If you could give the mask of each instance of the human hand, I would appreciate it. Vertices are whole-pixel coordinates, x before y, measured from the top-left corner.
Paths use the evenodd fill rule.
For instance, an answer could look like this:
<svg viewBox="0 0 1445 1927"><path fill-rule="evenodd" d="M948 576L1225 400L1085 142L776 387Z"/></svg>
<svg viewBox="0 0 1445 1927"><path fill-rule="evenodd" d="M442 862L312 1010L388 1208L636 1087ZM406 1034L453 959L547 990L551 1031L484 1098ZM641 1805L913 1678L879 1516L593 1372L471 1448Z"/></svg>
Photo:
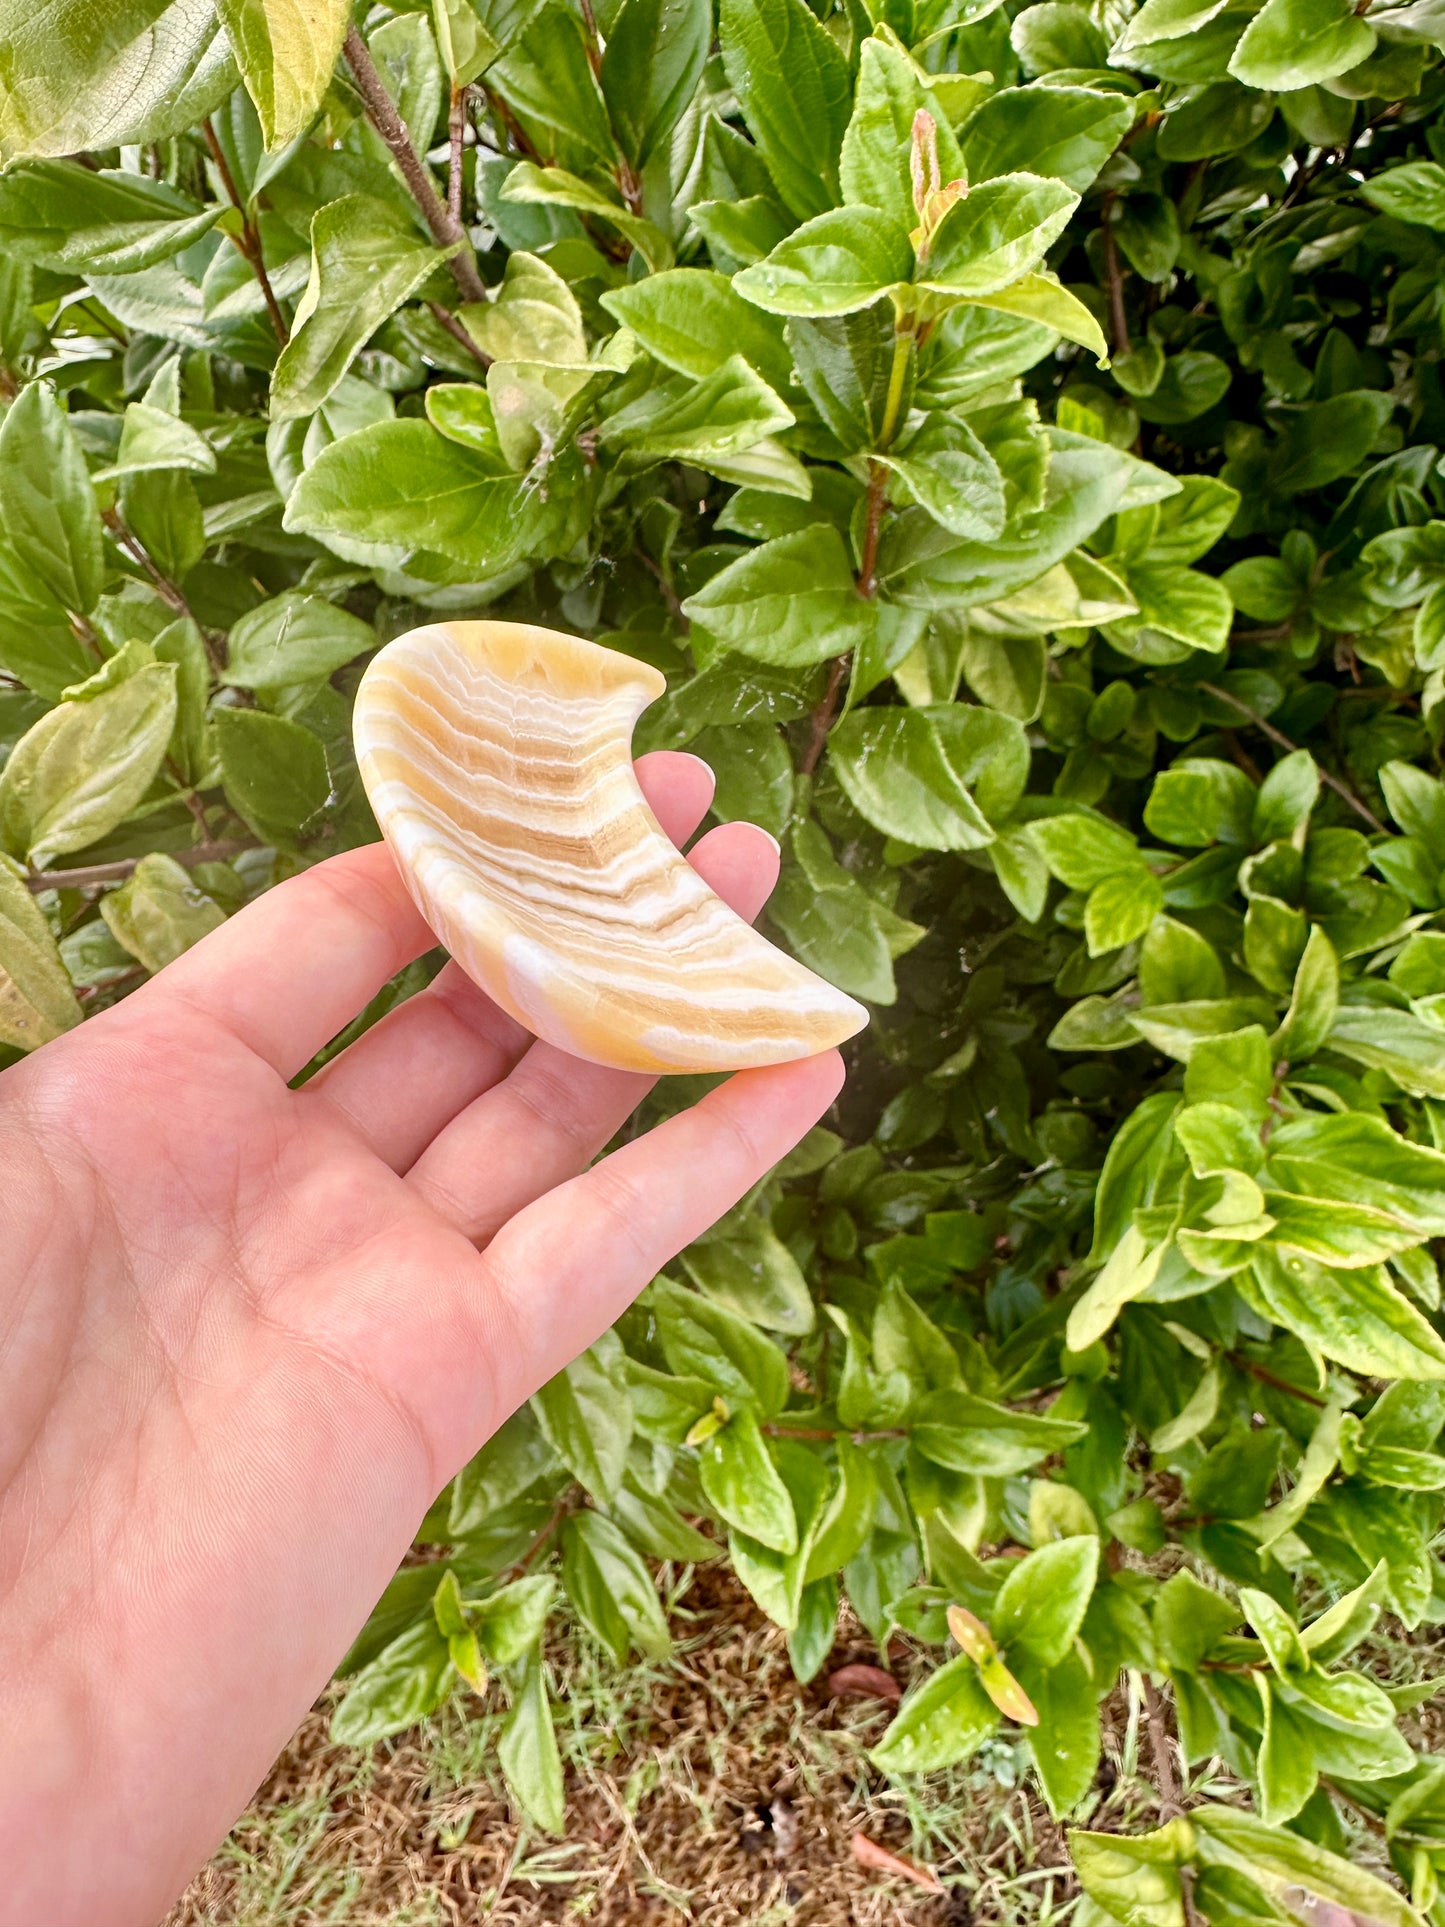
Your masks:
<svg viewBox="0 0 1445 1927"><path fill-rule="evenodd" d="M837 1054L744 1074L588 1170L652 1080L587 1064L533 1040L449 964L432 984L365 1034L298 1092L286 1083L401 967L434 944L380 844L339 856L277 887L123 1002L0 1076L0 1923L5 1927L149 1927L220 1839L360 1628L439 1489L526 1397L601 1333L645 1283L794 1145L835 1096L843 1075ZM776 846L752 826L734 823L703 837L691 860L742 915L756 915L777 877ZM654 812L680 842L706 813L712 776L694 757L656 754L637 766Z"/></svg>

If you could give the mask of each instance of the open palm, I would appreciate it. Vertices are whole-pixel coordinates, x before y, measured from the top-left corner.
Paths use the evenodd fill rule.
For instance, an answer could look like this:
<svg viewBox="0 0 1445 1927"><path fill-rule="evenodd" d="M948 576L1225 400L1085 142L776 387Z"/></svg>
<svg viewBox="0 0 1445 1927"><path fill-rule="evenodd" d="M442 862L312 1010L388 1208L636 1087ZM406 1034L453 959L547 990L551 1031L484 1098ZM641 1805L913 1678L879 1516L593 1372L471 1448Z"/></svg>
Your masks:
<svg viewBox="0 0 1445 1927"><path fill-rule="evenodd" d="M438 1490L511 1410L601 1332L662 1264L732 1204L823 1113L842 1080L837 1056L738 1075L695 1107L587 1169L646 1090L649 1079L587 1065L529 1037L451 967L296 1092L287 1083L399 968L433 944L381 845L323 863L263 897L125 1002L0 1076L0 1921L7 1927L141 1927L155 1920L223 1834L358 1630ZM695 865L745 915L755 915L776 877L776 848L749 825L726 826L701 839ZM680 841L706 812L712 779L695 758L655 755L638 766L658 820Z"/></svg>

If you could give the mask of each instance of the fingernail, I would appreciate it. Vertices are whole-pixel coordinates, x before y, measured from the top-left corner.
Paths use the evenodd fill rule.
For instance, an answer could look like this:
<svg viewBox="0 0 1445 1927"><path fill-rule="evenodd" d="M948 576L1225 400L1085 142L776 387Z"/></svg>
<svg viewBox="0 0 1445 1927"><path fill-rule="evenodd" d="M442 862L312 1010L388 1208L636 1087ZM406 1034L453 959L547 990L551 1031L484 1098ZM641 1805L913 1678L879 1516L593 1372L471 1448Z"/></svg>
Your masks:
<svg viewBox="0 0 1445 1927"><path fill-rule="evenodd" d="M701 757L691 752L680 750L671 753L680 758L691 762L704 772L710 784L715 785L716 779L712 766Z"/></svg>

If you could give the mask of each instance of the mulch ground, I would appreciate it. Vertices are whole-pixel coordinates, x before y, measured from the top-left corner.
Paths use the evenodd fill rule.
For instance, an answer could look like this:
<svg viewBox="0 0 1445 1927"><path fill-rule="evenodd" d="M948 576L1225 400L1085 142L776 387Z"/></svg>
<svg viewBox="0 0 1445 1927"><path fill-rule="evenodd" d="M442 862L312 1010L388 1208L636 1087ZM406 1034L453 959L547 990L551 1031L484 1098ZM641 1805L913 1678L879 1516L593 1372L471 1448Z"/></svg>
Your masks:
<svg viewBox="0 0 1445 1927"><path fill-rule="evenodd" d="M166 1927L263 1927L336 1922L352 1927L425 1927L486 1921L502 1927L585 1920L606 1927L790 1923L790 1927L969 1927L1046 1918L1072 1893L1061 1832L1038 1806L1010 1785L1011 1755L935 1778L922 1798L890 1789L862 1760L862 1748L882 1730L888 1709L829 1691L827 1672L851 1661L878 1663L865 1633L846 1629L822 1677L805 1687L793 1680L782 1638L722 1569L697 1571L674 1624L681 1637L673 1660L620 1683L574 1640L548 1655L567 1692L573 1727L561 1737L567 1766L568 1834L560 1843L526 1829L510 1806L492 1760L498 1716L461 1697L430 1728L360 1755L327 1742L328 1706L309 1716L219 1856L193 1884ZM854 1832L937 1870L947 1890L929 1895L903 1878L861 1869L852 1853ZM1099 1804L1115 1808L1124 1800L1116 1745L1109 1746L1100 1777ZM889 1663L905 1683L915 1656L896 1650Z"/></svg>

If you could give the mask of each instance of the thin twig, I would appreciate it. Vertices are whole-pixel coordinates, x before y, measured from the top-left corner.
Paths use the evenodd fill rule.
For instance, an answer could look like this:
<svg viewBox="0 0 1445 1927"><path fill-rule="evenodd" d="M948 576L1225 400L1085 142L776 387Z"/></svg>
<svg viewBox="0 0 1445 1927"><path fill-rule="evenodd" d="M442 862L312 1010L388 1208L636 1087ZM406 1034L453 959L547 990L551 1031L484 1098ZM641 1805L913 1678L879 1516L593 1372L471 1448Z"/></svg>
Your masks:
<svg viewBox="0 0 1445 1927"><path fill-rule="evenodd" d="M289 328L275 296L264 262L259 232L239 192L230 167L211 120L208 115L201 122L202 132L228 198L241 216L243 225L241 236L231 236L233 243L251 268L260 288L274 332L283 348L289 340Z"/></svg>
<svg viewBox="0 0 1445 1927"><path fill-rule="evenodd" d="M115 539L148 574L162 597L178 614L192 615L182 592L157 566L141 542L126 525L116 509L110 508L102 511L102 520Z"/></svg>
<svg viewBox="0 0 1445 1927"><path fill-rule="evenodd" d="M1208 682L1202 682L1197 686L1204 692L1214 696L1244 716L1274 743L1289 752L1294 752L1299 746L1242 700L1223 688ZM1350 788L1328 770L1322 767L1319 772L1322 781L1333 790L1379 835L1389 835L1386 827Z"/></svg>
<svg viewBox="0 0 1445 1927"><path fill-rule="evenodd" d="M437 245L457 250L449 255L447 264L465 301L482 301L486 295L471 245L459 219L439 197L426 170L415 151L407 130L355 25L349 26L344 43L345 55L373 126L391 153Z"/></svg>
<svg viewBox="0 0 1445 1927"><path fill-rule="evenodd" d="M662 568L645 550L638 546L633 550L637 557L656 580L660 591L674 619L687 634L690 630L690 622L683 609L682 602Z"/></svg>
<svg viewBox="0 0 1445 1927"><path fill-rule="evenodd" d="M431 301L428 306L434 318L443 329L456 340L471 357L485 370L490 367L492 360L474 341L461 321L439 302Z"/></svg>
<svg viewBox="0 0 1445 1927"><path fill-rule="evenodd" d="M1104 195L1102 209L1102 246L1111 320L1114 356L1123 357L1133 352L1123 288L1123 273L1113 228L1113 210L1116 197L1112 192Z"/></svg>
<svg viewBox="0 0 1445 1927"><path fill-rule="evenodd" d="M449 160L447 206L452 217L460 226L462 215L463 165L463 145L467 114L468 85L451 87L449 122Z"/></svg>
<svg viewBox="0 0 1445 1927"><path fill-rule="evenodd" d="M880 462L872 461L869 465L869 475L864 538L857 580L858 592L866 599L872 599L877 591L876 564L885 498L887 471Z"/></svg>
<svg viewBox="0 0 1445 1927"><path fill-rule="evenodd" d="M1183 1811L1163 1700L1148 1673L1140 1675L1161 1818L1166 1821L1175 1817Z"/></svg>
<svg viewBox="0 0 1445 1927"><path fill-rule="evenodd" d="M820 760L839 702L848 671L851 658L846 654L833 659L825 692L812 715L809 740L800 763L800 773L806 776L813 775Z"/></svg>
<svg viewBox="0 0 1445 1927"><path fill-rule="evenodd" d="M34 893L65 888L83 889L126 880L134 871L140 859L135 858L65 870L31 872L25 879L28 888ZM202 863L224 861L247 850L262 847L252 840L225 840L212 843L203 843L181 852L171 853L172 859L188 869Z"/></svg>
<svg viewBox="0 0 1445 1927"><path fill-rule="evenodd" d="M1237 1368L1274 1389L1323 1410L1328 1403L1325 1399L1286 1380L1260 1365L1230 1350L1223 1355Z"/></svg>

